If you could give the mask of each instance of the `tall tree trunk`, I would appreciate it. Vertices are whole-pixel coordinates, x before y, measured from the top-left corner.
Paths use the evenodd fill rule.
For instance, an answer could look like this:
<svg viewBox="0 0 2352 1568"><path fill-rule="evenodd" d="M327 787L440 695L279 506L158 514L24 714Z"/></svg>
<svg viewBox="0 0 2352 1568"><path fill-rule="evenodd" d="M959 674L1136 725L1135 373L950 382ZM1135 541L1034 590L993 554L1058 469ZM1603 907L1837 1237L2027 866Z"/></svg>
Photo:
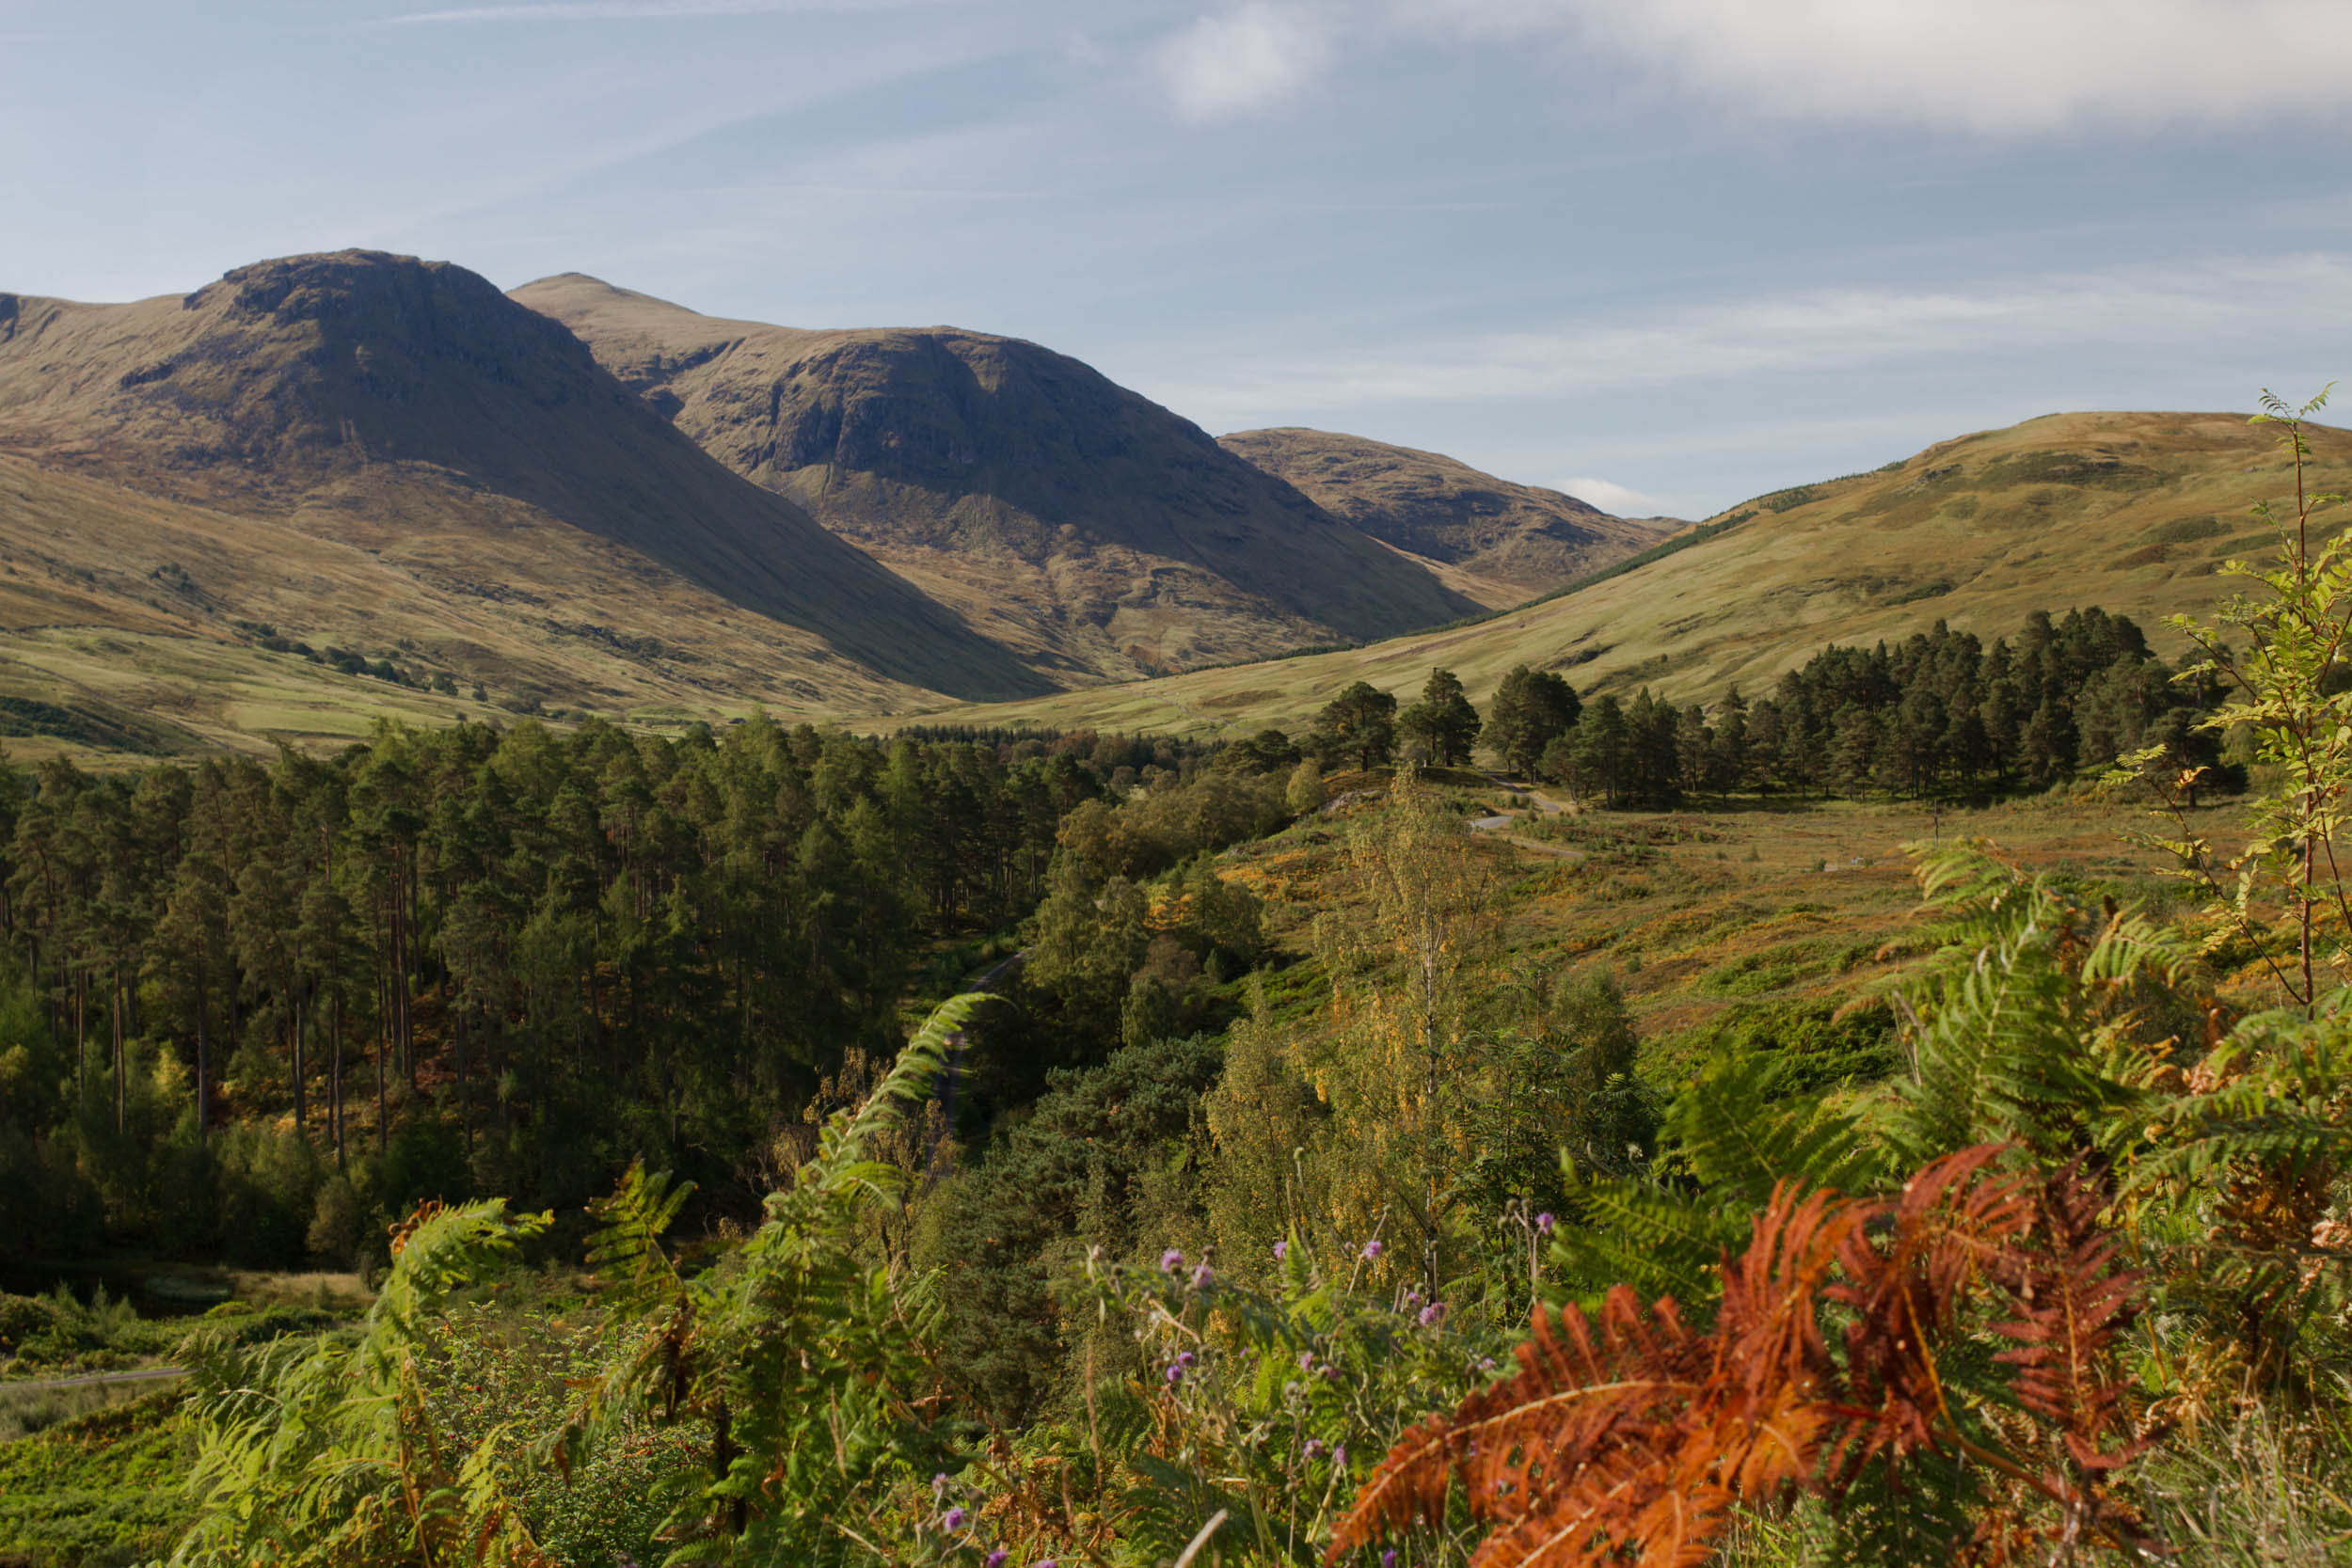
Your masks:
<svg viewBox="0 0 2352 1568"><path fill-rule="evenodd" d="M377 969L378 1006L377 1010L378 1038L374 1053L374 1082L378 1148L380 1154L388 1147L387 1074L387 1053L390 1046L392 1022L390 1015L389 989L380 955Z"/></svg>
<svg viewBox="0 0 2352 1568"><path fill-rule="evenodd" d="M467 1157L469 1163L472 1152L473 1138L469 1101L465 1053L467 1010L461 1006L455 1014L453 1039L456 1089Z"/></svg>
<svg viewBox="0 0 2352 1568"><path fill-rule="evenodd" d="M340 992L329 996L330 1035L329 1081L332 1133L339 1171L346 1164L342 1086L342 1012Z"/></svg>
<svg viewBox="0 0 2352 1568"><path fill-rule="evenodd" d="M40 991L49 1041L53 1048L57 1042L59 1017L58 1000L53 989L40 986L40 942L36 934L29 939L29 974L34 985Z"/></svg>
<svg viewBox="0 0 2352 1568"><path fill-rule="evenodd" d="M198 976L196 1027L196 1102L199 1144L207 1140L210 1114L209 1088L209 1066L207 1047L208 972L199 965Z"/></svg>
<svg viewBox="0 0 2352 1568"><path fill-rule="evenodd" d="M295 1131L300 1133L306 1130L306 1090L303 1057L304 1006L300 992L289 987L293 1000L293 1028L291 1060L291 1070Z"/></svg>
<svg viewBox="0 0 2352 1568"><path fill-rule="evenodd" d="M87 977L77 970L72 974L75 1049L75 1076L77 1117L87 1117Z"/></svg>
<svg viewBox="0 0 2352 1568"><path fill-rule="evenodd" d="M127 1053L125 1036L124 995L119 961L110 973L112 1053L115 1085L115 1124L118 1137L125 1133L127 1123Z"/></svg>

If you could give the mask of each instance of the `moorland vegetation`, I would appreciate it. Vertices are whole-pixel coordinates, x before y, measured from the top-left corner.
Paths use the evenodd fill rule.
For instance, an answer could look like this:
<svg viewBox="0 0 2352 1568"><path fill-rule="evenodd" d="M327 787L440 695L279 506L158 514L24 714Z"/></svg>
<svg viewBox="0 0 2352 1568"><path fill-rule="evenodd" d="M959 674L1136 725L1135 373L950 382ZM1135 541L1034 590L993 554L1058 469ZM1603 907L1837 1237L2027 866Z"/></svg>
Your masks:
<svg viewBox="0 0 2352 1568"><path fill-rule="evenodd" d="M1991 647L1947 627L1870 649L1831 648L1756 699L1615 701L1534 668L1511 671L1483 712L1442 669L1403 710L1378 688L1327 689L1319 719L1220 748L1083 735L909 734L888 744L756 722L662 742L601 725L384 733L336 760L12 777L5 1100L14 1246L243 1246L358 1260L378 1282L364 1318L342 1325L192 1323L185 1392L64 1422L0 1449L0 1464L90 1495L103 1452L151 1477L163 1433L183 1447L184 1513L47 1537L58 1557L191 1562L1435 1563L2325 1561L2350 1543L2345 1087L2352 898L2332 860L2352 747L2352 538L2327 539L2324 498L2299 492L2265 566L2169 671L2120 614L2042 615ZM1826 822L1947 824L1909 862L1924 903L1902 919L1897 865L1790 855ZM1963 836L1960 827L2148 820L2141 843L2041 863ZM25 1337L127 1334L62 1301L17 1310ZM2299 474L2310 409L2271 408ZM1529 780L1515 786L1471 768L1481 744Z"/></svg>

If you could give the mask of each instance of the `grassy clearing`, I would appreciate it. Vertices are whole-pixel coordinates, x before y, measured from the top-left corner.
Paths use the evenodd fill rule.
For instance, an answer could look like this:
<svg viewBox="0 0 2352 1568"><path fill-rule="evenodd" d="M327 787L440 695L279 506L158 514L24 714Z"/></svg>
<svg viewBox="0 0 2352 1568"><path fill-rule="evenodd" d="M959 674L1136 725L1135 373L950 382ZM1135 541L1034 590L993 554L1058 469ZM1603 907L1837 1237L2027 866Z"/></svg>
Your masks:
<svg viewBox="0 0 2352 1568"><path fill-rule="evenodd" d="M113 1409L169 1390L159 1388L160 1379L151 1381L87 1383L64 1386L21 1386L0 1380L0 1443L11 1442L103 1411Z"/></svg>
<svg viewBox="0 0 2352 1568"><path fill-rule="evenodd" d="M150 1392L49 1426L36 1435L0 1444L0 1560L103 1568L164 1557L189 1515L179 1491L189 1455L178 1391Z"/></svg>
<svg viewBox="0 0 2352 1568"><path fill-rule="evenodd" d="M1882 1055L1887 1020L1878 994L1903 961L1933 946L1934 931L1916 917L1918 897L1905 844L1976 839L2031 867L2091 879L2123 896L2164 904L2170 895L2161 858L2124 840L2146 820L2136 808L2084 795L2058 794L1961 810L1905 803L1737 804L1664 813L1606 813L1548 817L1492 784L1456 774L1438 787L1466 817L1517 813L1512 830L1476 835L1499 898L1502 958L1543 971L1607 967L1624 989L1643 1038L1643 1072L1661 1088L1677 1087L1727 1051L1784 1052L1802 1083L1876 1075L1892 1065ZM1295 961L1264 982L1278 1016L1302 1018L1328 998L1308 953L1307 929L1317 913L1350 899L1343 871L1347 819L1380 807L1371 793L1228 855L1229 875L1264 899L1269 938ZM2226 840L2234 806L2206 812L2215 836ZM1376 777L1341 776L1336 790L1377 788Z"/></svg>
<svg viewBox="0 0 2352 1568"><path fill-rule="evenodd" d="M312 1333L358 1317L370 1299L358 1277L350 1275L159 1275L138 1280L134 1295L110 1293L103 1282L77 1290L62 1283L43 1295L0 1294L0 1391L9 1384L143 1370L174 1362L190 1336L202 1331L238 1344L252 1344L292 1334ZM239 1280L240 1294L195 1307L222 1279Z"/></svg>

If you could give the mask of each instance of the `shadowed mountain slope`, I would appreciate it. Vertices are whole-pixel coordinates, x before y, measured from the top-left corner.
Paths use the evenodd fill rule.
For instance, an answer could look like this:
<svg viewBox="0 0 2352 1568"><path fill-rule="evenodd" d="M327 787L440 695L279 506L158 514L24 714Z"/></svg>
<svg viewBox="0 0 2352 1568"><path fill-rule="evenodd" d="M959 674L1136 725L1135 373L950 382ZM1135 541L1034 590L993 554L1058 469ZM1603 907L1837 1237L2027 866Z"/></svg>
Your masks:
<svg viewBox="0 0 2352 1568"><path fill-rule="evenodd" d="M1445 455L1296 426L1232 433L1217 438L1224 449L1287 482L1343 520L1396 547L1458 569L1485 589L1477 595L1491 608L1504 608L1554 589L1649 547L1684 524L1677 520L1618 518L1565 493L1504 481Z"/></svg>
<svg viewBox="0 0 2352 1568"><path fill-rule="evenodd" d="M421 534L437 538L441 567L530 594L587 598L623 615L631 594L777 623L771 643L800 642L798 676L867 696L890 681L973 698L1041 690L1046 683L953 613L810 520L798 507L727 472L612 379L572 335L463 268L362 251L258 262L190 294L106 307L0 294L0 446L41 465L379 552L397 552ZM540 531L535 551L501 550L495 543L519 527Z"/></svg>
<svg viewBox="0 0 2352 1568"><path fill-rule="evenodd" d="M1047 724L1198 734L1302 726L1337 691L1358 678L1396 693L1416 693L1433 664L1454 668L1481 704L1518 663L1564 671L1581 690L1629 692L1645 685L1677 700L1713 700L1734 684L1756 693L1831 641L1867 644L1924 630L1940 619L1987 639L2015 634L2029 611L2091 605L2134 616L2167 653L2181 644L2160 623L2169 612L2205 613L2235 587L2216 571L2226 558L2266 558L2276 540L2247 515L2256 500L2293 501L2293 474L2271 432L2221 413L2073 413L1957 438L1876 471L1766 495L1721 515L1681 549L1484 621L1352 650L1145 681L1034 702L947 710L950 721ZM2352 433L2312 429L2316 489L2352 490Z"/></svg>
<svg viewBox="0 0 2352 1568"><path fill-rule="evenodd" d="M1025 341L952 329L803 330L712 318L576 274L519 287L513 297L570 326L611 372L728 467L790 499L1041 666L1077 681L1273 653L1305 642L1385 636L1451 620L1476 607L1422 568L1333 517L1287 483L1228 453L1197 427L1073 359Z"/></svg>

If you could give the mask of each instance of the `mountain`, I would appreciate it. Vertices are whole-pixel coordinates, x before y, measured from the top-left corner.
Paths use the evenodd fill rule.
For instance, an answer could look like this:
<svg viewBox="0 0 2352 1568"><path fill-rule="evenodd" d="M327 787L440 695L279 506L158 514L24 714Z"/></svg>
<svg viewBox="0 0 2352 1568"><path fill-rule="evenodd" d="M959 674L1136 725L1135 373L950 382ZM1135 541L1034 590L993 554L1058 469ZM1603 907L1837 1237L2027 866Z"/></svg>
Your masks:
<svg viewBox="0 0 2352 1568"><path fill-rule="evenodd" d="M891 701L925 689L974 698L1040 691L1048 684L944 607L814 522L798 507L727 472L612 379L568 331L456 265L357 251L261 261L186 295L105 306L0 293L0 451L19 458L20 505L0 510L0 562L105 583L168 546L174 628L188 635L238 636L238 622L272 624L282 641L347 642L373 658L411 641L461 681L506 679L577 704ZM286 574L319 565L305 590L288 592ZM37 515L68 519L43 532Z"/></svg>
<svg viewBox="0 0 2352 1568"><path fill-rule="evenodd" d="M1442 454L1295 426L1232 433L1217 438L1224 449L1295 487L1335 515L1392 546L1454 568L1451 579L1491 608L1505 608L1561 586L1654 546L1684 523L1671 518L1619 518L1562 492L1507 482Z"/></svg>
<svg viewBox="0 0 2352 1568"><path fill-rule="evenodd" d="M1337 519L1285 482L1228 452L1199 428L1073 359L1029 342L950 328L806 330L712 318L577 274L523 285L512 296L571 328L607 369L729 468L792 500L1042 669L1073 683L1273 654L1300 644L1388 636L1456 619L1479 607L1424 568Z"/></svg>
<svg viewBox="0 0 2352 1568"><path fill-rule="evenodd" d="M1415 693L1433 664L1453 668L1481 703L1515 664L1564 670L1580 690L1629 692L1644 685L1680 701L1712 700L1734 684L1757 692L1826 644L1901 638L1941 620L1987 639L2015 634L2029 611L2093 605L2135 617L2161 651L2178 652L2182 640L2160 624L2169 612L2207 613L2236 586L2216 571L2225 558L2266 555L2275 538L2248 515L2256 500L2293 503L2293 475L2270 431L2249 427L2243 416L2207 413L2071 413L1949 440L1882 469L1762 496L1648 553L1653 558L1482 622L1342 652L1205 672L1021 704L951 709L930 721L1025 723L1202 735L1303 726L1333 693L1359 678L1397 693ZM2312 486L2352 490L2352 433L2314 428Z"/></svg>

